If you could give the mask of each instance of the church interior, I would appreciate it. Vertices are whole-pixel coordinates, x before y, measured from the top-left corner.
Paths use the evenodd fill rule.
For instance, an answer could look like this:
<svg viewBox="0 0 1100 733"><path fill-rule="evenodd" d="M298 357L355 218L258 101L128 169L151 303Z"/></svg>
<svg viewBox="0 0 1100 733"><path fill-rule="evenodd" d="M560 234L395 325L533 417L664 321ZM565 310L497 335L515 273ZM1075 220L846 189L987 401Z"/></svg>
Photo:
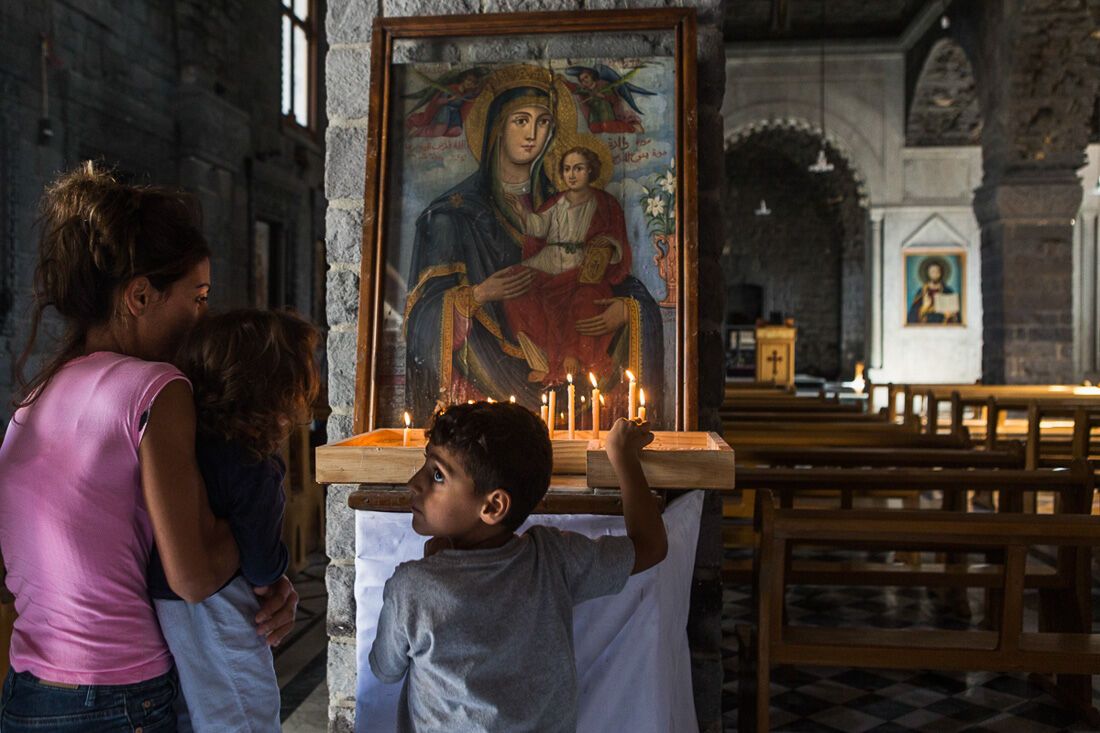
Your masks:
<svg viewBox="0 0 1100 733"><path fill-rule="evenodd" d="M580 731L1001 731L1017 733L1100 730L1100 503L1096 498L1100 381L1100 0L74 0L3 0L0 10L0 436L10 430L34 298L43 191L60 174L93 159L125 183L178 186L199 203L211 262L210 309L292 309L318 326L321 393L281 451L287 466L282 534L299 600L294 628L274 653L283 731L383 731L398 693L374 679L365 659L377 627L381 588L409 534L404 484L423 461L423 429L440 402L519 401L548 419L556 473L535 521L593 515L592 527L622 526L622 506L599 436L609 417L650 413L661 463L644 464L670 529L693 506L686 543L648 587L670 603L625 624L653 654L631 671L617 636L582 664L579 624ZM575 190L566 168L583 149L597 217L618 212L597 278L587 281L599 310L573 311L579 334L546 345L492 321L473 263L435 262L428 224L487 206L524 250L567 242L571 219L550 216ZM524 165L525 187L508 189L506 141L489 147L510 74L527 74L556 114L540 161ZM498 391L482 387L497 361L460 355L464 338L520 365L516 381L501 367ZM640 723L606 723L632 694L601 682L613 670L635 687ZM18 598L1 591L0 666L6 674ZM47 319L27 363L43 365L65 333L61 319ZM536 211L538 162L557 191ZM597 342L591 367L568 353ZM432 287L453 276L460 287L438 296ZM635 373L649 400L636 404Z"/></svg>

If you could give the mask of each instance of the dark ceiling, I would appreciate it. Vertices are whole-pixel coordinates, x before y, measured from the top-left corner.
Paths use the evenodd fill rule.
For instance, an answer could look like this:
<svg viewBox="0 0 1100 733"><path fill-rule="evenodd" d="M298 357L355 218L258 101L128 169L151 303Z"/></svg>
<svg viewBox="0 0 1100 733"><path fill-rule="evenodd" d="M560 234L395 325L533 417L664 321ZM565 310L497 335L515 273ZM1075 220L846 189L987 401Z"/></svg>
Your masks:
<svg viewBox="0 0 1100 733"><path fill-rule="evenodd" d="M944 5L944 0L725 0L724 21L724 35L727 42L835 39L891 39L899 37L925 5L929 4Z"/></svg>

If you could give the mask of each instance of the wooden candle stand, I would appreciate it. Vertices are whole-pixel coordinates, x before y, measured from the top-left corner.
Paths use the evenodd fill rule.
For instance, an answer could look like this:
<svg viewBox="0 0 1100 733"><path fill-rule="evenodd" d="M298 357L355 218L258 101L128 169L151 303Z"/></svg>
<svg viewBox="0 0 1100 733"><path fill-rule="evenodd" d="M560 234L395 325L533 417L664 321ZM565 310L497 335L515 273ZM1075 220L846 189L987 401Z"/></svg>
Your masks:
<svg viewBox="0 0 1100 733"><path fill-rule="evenodd" d="M402 445L402 428L384 428L319 447L316 452L317 481L321 483L352 483L381 485L404 484L423 465L425 440L423 429L410 429L408 446ZM729 491L734 489L734 452L718 434L707 432L675 432L655 431L655 440L642 451L642 466L652 489L704 489ZM554 463L552 484L554 488L595 489L616 488L618 483L605 450L606 431L593 441L589 431L576 431L575 438L556 437L552 442Z"/></svg>

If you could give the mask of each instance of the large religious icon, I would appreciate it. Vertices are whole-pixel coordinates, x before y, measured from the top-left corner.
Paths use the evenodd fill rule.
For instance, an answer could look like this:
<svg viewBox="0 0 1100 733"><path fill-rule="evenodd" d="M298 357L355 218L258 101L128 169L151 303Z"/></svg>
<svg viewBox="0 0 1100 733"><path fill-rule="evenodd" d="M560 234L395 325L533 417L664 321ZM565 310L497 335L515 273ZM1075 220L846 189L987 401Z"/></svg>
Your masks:
<svg viewBox="0 0 1100 733"><path fill-rule="evenodd" d="M906 252L904 256L904 267L906 287L906 325L964 325L964 313L965 252L957 250L947 251Z"/></svg>
<svg viewBox="0 0 1100 733"><path fill-rule="evenodd" d="M626 411L630 376L647 393L647 413L660 429L687 428L694 418L694 263L684 260L694 238L694 116L682 81L695 56L680 48L695 28L691 10L573 14L528 14L438 19L378 19L375 48L391 48L390 58L375 59L371 98L385 101L385 115L375 113L368 148L368 176L360 314L360 360L356 400L356 430L399 425L406 410L422 426L438 408L472 399L514 400L537 410L550 392L561 406L569 378L586 401L578 403L578 428L591 427L591 378L602 395L603 428ZM487 26L501 32L503 22L518 34L545 33L566 49L574 29L588 50L603 32L611 39L619 22L634 30L650 55L624 58L587 53L484 61L486 44L500 42L480 36Z"/></svg>

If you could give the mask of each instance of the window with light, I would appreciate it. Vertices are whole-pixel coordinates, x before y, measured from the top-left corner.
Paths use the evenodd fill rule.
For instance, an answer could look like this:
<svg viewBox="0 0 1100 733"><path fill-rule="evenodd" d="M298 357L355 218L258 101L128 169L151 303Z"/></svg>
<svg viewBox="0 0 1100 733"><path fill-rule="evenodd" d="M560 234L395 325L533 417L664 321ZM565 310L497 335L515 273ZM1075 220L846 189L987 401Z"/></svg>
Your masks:
<svg viewBox="0 0 1100 733"><path fill-rule="evenodd" d="M312 57L313 35L312 0L283 0L282 17L282 77L281 110L284 118L303 128L312 129L314 123L311 106L312 90Z"/></svg>

